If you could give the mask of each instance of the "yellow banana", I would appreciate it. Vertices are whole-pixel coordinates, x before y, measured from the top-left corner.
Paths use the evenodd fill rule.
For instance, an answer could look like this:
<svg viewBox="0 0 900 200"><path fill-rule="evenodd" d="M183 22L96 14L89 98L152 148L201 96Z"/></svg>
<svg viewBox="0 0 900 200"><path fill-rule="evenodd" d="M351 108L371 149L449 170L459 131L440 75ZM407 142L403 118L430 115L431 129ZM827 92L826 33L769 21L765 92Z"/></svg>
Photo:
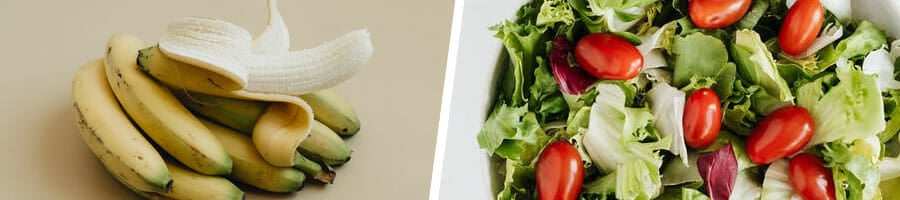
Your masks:
<svg viewBox="0 0 900 200"><path fill-rule="evenodd" d="M294 152L305 138L309 136L310 126L313 120L313 114L308 104L298 97L289 95L269 93L252 92L243 90L228 90L228 87L211 86L207 85L213 83L220 84L214 79L202 74L207 72L197 72L197 67L171 59L157 49L149 48L141 51L137 61L141 67L151 75L159 72L176 73L198 79L207 79L208 83L192 82L183 84L171 81L161 80L162 82L178 88L185 88L182 86L191 86L185 89L173 89L173 92L183 92L188 91L232 98L259 101L272 102L272 109L264 110L254 126L252 140L262 156L270 164L281 167L289 167L294 165ZM188 85L194 83L201 84L192 86Z"/></svg>
<svg viewBox="0 0 900 200"><path fill-rule="evenodd" d="M329 166L336 166L344 164L350 160L352 152L347 144L333 131L323 124L317 121L314 121L311 131L310 136L300 144L299 150L303 155L307 155L310 159L317 160Z"/></svg>
<svg viewBox="0 0 900 200"><path fill-rule="evenodd" d="M175 92L184 105L194 112L204 116L222 124L228 127L234 128L242 132L252 132L254 135L260 132L252 127L258 127L257 122L267 120L259 114L272 110L286 110L283 108L279 108L277 103L273 104L264 102L236 99L225 97L188 92L176 89ZM351 151L348 145L336 133L320 122L315 121L310 125L311 129L309 137L302 141L299 146L300 152L309 158L331 166L339 165L347 162L350 158ZM279 120L277 118L268 120Z"/></svg>
<svg viewBox="0 0 900 200"><path fill-rule="evenodd" d="M301 189L306 178L303 172L297 169L288 167L275 167L266 162L259 154L252 142L250 138L233 130L205 120L201 120L226 148L234 163L234 168L229 177L267 191L276 192L289 192Z"/></svg>
<svg viewBox="0 0 900 200"><path fill-rule="evenodd" d="M175 161L167 159L166 163L174 181L171 191L165 192L139 192L137 193L147 199L158 200L243 200L245 196L244 192L227 179L222 177L201 174L186 168Z"/></svg>
<svg viewBox="0 0 900 200"><path fill-rule="evenodd" d="M115 35L110 39L106 49L105 66L108 81L115 95L126 111L148 136L163 149L185 165L198 172L210 175L225 175L231 172L232 162L222 146L211 132L182 105L178 101L168 89L138 69L136 62L138 50L143 48L143 44L139 38L131 35Z"/></svg>
<svg viewBox="0 0 900 200"><path fill-rule="evenodd" d="M78 71L73 82L73 94L75 116L83 139L91 150L115 178L128 187L137 191L154 192L163 192L169 190L172 185L172 180L163 160L159 154L141 134L139 130L130 122L128 117L120 106L107 82L102 60L98 59L87 64Z"/></svg>
<svg viewBox="0 0 900 200"><path fill-rule="evenodd" d="M316 120L321 122L341 136L354 136L360 129L360 123L355 110L351 104L346 99L333 89L326 89L320 91L306 94L299 96L309 104L312 109Z"/></svg>

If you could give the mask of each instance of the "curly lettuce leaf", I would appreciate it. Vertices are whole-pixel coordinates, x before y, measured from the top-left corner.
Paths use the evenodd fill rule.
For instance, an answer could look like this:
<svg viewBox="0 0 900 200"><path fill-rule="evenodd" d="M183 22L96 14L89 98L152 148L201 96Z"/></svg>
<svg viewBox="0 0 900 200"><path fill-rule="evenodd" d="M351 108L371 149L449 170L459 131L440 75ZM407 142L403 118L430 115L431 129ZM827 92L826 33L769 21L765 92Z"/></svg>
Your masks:
<svg viewBox="0 0 900 200"><path fill-rule="evenodd" d="M839 42L836 48L838 52L841 52L841 57L851 59L862 56L867 55L869 52L879 48L888 43L884 31L880 29L875 25L868 21L861 21L856 27L854 33L845 39Z"/></svg>
<svg viewBox="0 0 900 200"><path fill-rule="evenodd" d="M620 165L616 171L616 199L651 199L657 197L661 191L662 187L659 174L658 166L650 165L650 163L635 159L623 163L625 164Z"/></svg>
<svg viewBox="0 0 900 200"><path fill-rule="evenodd" d="M660 137L653 127L652 122L653 117L648 108L636 108L626 107L626 103L629 99L623 86L618 84L601 83L596 86L597 98L591 108L588 130L583 137L585 148L594 164L609 176L615 175L615 188L617 198L632 199L649 199L657 196L662 188L659 173L659 168L664 160L657 150L667 149L671 143L671 137Z"/></svg>
<svg viewBox="0 0 900 200"><path fill-rule="evenodd" d="M519 106L524 105L527 99L527 87L531 86L534 81L534 70L538 67L539 63L536 55L544 55L546 38L544 35L547 29L543 27L539 27L532 24L507 21L490 28L496 32L495 37L502 41L507 52L509 61L508 67L503 74L501 84L501 93L504 100L514 106Z"/></svg>
<svg viewBox="0 0 900 200"><path fill-rule="evenodd" d="M854 146L861 145L865 143L858 143L830 142L822 145L817 148L824 158L826 167L832 170L834 185L835 183L835 195L837 200L854 200L873 199L878 195L878 185L880 179L878 170L866 152L859 151L867 148L854 148Z"/></svg>
<svg viewBox="0 0 900 200"><path fill-rule="evenodd" d="M497 195L497 200L534 199L536 192L533 184L535 180L534 165L525 164L512 160L506 160L504 164L505 175L503 181L503 188Z"/></svg>
<svg viewBox="0 0 900 200"><path fill-rule="evenodd" d="M876 85L875 76L866 75L858 70L848 68L846 72L838 72L839 83L831 89L809 110L816 126L815 132L807 147L822 143L840 140L852 140L864 138L879 134L886 126L883 112L871 112L875 111L883 111L883 102L881 94Z"/></svg>
<svg viewBox="0 0 900 200"><path fill-rule="evenodd" d="M730 97L728 97L723 106L723 125L730 130L739 135L745 136L749 135L755 126L761 119L763 116L752 111L754 107L751 100L752 96L759 93L762 89L757 85L748 85L744 82L740 80L735 80Z"/></svg>
<svg viewBox="0 0 900 200"><path fill-rule="evenodd" d="M556 23L562 23L568 25L575 23L575 18L572 9L569 5L566 0L545 0L541 5L540 10L536 19L536 25L552 25Z"/></svg>
<svg viewBox="0 0 900 200"><path fill-rule="evenodd" d="M480 147L487 150L489 154L512 160L528 163L534 159L549 139L539 124L535 115L533 112L528 112L526 107L514 107L503 104L498 104L493 111L477 136Z"/></svg>
<svg viewBox="0 0 900 200"><path fill-rule="evenodd" d="M751 30L744 29L734 32L735 42L731 49L731 53L737 64L738 71L741 76L752 84L759 85L768 93L782 102L789 102L793 100L793 96L786 82L779 74L771 53L762 41L757 33Z"/></svg>
<svg viewBox="0 0 900 200"><path fill-rule="evenodd" d="M598 92L597 99L591 107L588 130L584 136L585 147L595 164L602 170L606 172L611 172L616 170L618 166L630 160L638 159L659 167L662 163L662 157L655 150L668 148L670 141L661 141L652 125L652 115L647 108L634 108L626 107L626 95L622 88L618 85L602 83L595 86ZM646 140L656 140L651 142L643 142Z"/></svg>
<svg viewBox="0 0 900 200"><path fill-rule="evenodd" d="M544 122L549 116L563 113L569 110L565 100L560 92L559 87L550 69L546 64L541 57L537 57L538 65L534 72L535 80L534 84L529 88L530 94L529 105L534 106L530 110L536 111L539 116L539 121Z"/></svg>
<svg viewBox="0 0 900 200"><path fill-rule="evenodd" d="M569 0L571 4L580 15L582 20L591 32L619 32L624 31L634 26L639 20L645 16L645 8L657 1L655 0Z"/></svg>

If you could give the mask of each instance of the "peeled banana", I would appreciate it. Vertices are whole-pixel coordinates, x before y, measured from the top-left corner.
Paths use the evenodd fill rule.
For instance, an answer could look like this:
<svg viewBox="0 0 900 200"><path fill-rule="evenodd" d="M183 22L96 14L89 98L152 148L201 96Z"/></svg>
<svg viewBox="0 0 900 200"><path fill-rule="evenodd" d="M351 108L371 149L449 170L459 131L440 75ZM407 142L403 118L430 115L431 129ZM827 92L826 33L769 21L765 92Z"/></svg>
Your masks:
<svg viewBox="0 0 900 200"><path fill-rule="evenodd" d="M98 60L86 64L78 71L73 82L73 93L75 117L84 141L113 176L125 185L137 191L152 192L165 192L171 188L173 181L161 156L141 134L139 130L130 122L128 117L120 106L107 82L102 60Z"/></svg>
<svg viewBox="0 0 900 200"><path fill-rule="evenodd" d="M105 66L108 82L117 98L125 110L140 127L151 139L179 161L197 172L210 175L221 175L230 174L232 167L232 162L225 150L212 133L177 100L168 89L138 69L136 61L138 50L144 46L140 39L132 35L115 35L110 39L106 49Z"/></svg>
<svg viewBox="0 0 900 200"><path fill-rule="evenodd" d="M229 177L239 181L267 191L276 192L289 192L301 189L306 178L303 172L295 168L283 167L275 167L266 162L259 154L249 137L241 134L233 130L205 120L201 120L226 148L234 163L234 168Z"/></svg>
<svg viewBox="0 0 900 200"><path fill-rule="evenodd" d="M360 129L360 123L355 110L351 104L346 99L333 89L327 89L299 96L303 99L310 105L317 121L321 122L341 136L354 136Z"/></svg>
<svg viewBox="0 0 900 200"><path fill-rule="evenodd" d="M294 165L294 152L299 146L301 141L308 137L313 116L311 109L305 101L299 97L283 94L251 92L243 90L231 90L221 89L217 86L197 86L198 88L183 88L184 84L175 84L165 81L160 81L176 88L172 92L184 92L189 91L238 99L272 102L276 109L268 109L262 112L254 127L253 141L263 158L273 165L283 167L289 167ZM173 73L177 76L185 76L197 79L206 79L208 83L197 83L202 84L218 83L215 79L204 76L202 71L195 75L187 72L200 70L197 67L176 61L155 50L158 54L148 55L142 54L147 51L142 51L137 60L140 67L151 75L160 71L168 71ZM154 47L145 50L153 51Z"/></svg>
<svg viewBox="0 0 900 200"><path fill-rule="evenodd" d="M167 159L166 164L174 181L171 190L166 192L139 192L137 193L147 199L158 200L243 200L245 196L244 192L227 179L217 176L213 176L201 174L186 168L175 161Z"/></svg>

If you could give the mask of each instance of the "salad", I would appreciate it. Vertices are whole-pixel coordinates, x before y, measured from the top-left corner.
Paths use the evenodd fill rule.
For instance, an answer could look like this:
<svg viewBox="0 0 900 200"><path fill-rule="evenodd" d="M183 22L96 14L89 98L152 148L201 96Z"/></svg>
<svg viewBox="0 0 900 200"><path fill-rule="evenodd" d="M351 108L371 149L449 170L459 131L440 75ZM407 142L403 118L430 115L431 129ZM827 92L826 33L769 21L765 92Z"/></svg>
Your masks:
<svg viewBox="0 0 900 200"><path fill-rule="evenodd" d="M520 7L516 20L502 22L491 28L504 45L495 104L477 137L478 143L491 157L497 199L848 199L900 199L900 83L895 68L900 65L900 42L886 35L884 30L871 22L850 16L850 0L737 0L728 2L711 0L535 0Z"/></svg>

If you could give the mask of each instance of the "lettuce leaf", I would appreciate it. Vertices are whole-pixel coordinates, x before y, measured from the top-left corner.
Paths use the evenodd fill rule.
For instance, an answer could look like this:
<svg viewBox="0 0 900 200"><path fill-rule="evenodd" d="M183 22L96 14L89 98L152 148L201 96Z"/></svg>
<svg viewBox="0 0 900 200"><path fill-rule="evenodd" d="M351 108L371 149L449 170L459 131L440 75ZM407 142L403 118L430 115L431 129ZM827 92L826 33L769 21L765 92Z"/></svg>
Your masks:
<svg viewBox="0 0 900 200"><path fill-rule="evenodd" d="M686 184L691 185L702 185L703 181L696 164L701 152L693 151L688 153L689 163L694 163L694 165L685 165L679 162L672 160L666 163L664 167L662 168L661 181L664 186L674 186Z"/></svg>
<svg viewBox="0 0 900 200"><path fill-rule="evenodd" d="M841 52L841 57L852 59L856 57L867 55L870 52L887 44L887 40L884 31L879 29L876 25L868 21L861 21L856 27L854 33L845 39L839 42L836 48L838 52Z"/></svg>
<svg viewBox="0 0 900 200"><path fill-rule="evenodd" d="M890 90L883 98L884 104L884 108L886 120L886 126L884 130L878 134L879 139L883 142L887 142L894 138L900 131L900 90Z"/></svg>
<svg viewBox="0 0 900 200"><path fill-rule="evenodd" d="M525 163L531 162L539 153L545 144L549 141L549 137L545 133L538 122L534 112L528 112L526 106L520 107L514 107L503 104L498 104L493 111L477 136L480 147L487 150L490 155L496 155L508 159Z"/></svg>
<svg viewBox="0 0 900 200"><path fill-rule="evenodd" d="M793 96L786 82L779 74L771 53L762 41L757 33L750 30L745 29L734 32L735 42L731 47L731 54L737 64L737 70L743 79L754 85L760 85L770 95L782 102L789 102L793 100Z"/></svg>
<svg viewBox="0 0 900 200"><path fill-rule="evenodd" d="M597 99L591 108L588 130L584 136L584 141L589 154L596 165L605 172L611 172L616 170L618 166L629 160L638 159L650 163L654 166L661 166L662 158L655 150L668 148L669 141L660 140L651 122L653 117L648 108L635 108L625 107L627 98L622 88L618 85L602 83L595 86L598 92ZM649 142L642 141L656 140Z"/></svg>
<svg viewBox="0 0 900 200"><path fill-rule="evenodd" d="M723 107L723 124L724 126L738 135L746 136L750 134L757 123L762 120L762 114L758 114L753 111L754 106L751 99L753 95L759 94L762 89L759 85L749 85L739 79L734 82L731 92L731 94L725 101Z"/></svg>
<svg viewBox="0 0 900 200"><path fill-rule="evenodd" d="M770 2L767 0L757 0L759 1L754 1L750 9L739 21L735 23L735 27L739 29L751 29L755 27L759 21L770 7Z"/></svg>
<svg viewBox="0 0 900 200"><path fill-rule="evenodd" d="M652 89L647 94L647 99L650 105L651 110L656 120L655 127L663 137L672 137L672 143L669 149L673 154L680 157L685 166L690 166L687 149L684 139L683 116L686 97L685 93L665 83L659 83L654 85Z"/></svg>
<svg viewBox="0 0 900 200"><path fill-rule="evenodd" d="M835 195L837 200L851 200L874 199L878 194L878 184L880 181L879 173L875 165L866 153L858 150L867 148L853 148L861 143L828 142L821 145L817 148L824 158L826 167L831 168L835 187Z"/></svg>
<svg viewBox="0 0 900 200"><path fill-rule="evenodd" d="M735 200L740 199L744 200L749 199L760 199L761 194L762 190L762 184L760 180L756 180L759 175L756 174L754 170L748 170L739 171L735 180L734 187L730 199Z"/></svg>
<svg viewBox="0 0 900 200"><path fill-rule="evenodd" d="M793 189L789 181L788 169L789 161L785 159L775 160L772 164L770 164L765 174L762 187L761 199L781 199L800 200L802 199Z"/></svg>
<svg viewBox="0 0 900 200"><path fill-rule="evenodd" d="M535 174L533 165L524 164L513 160L506 160L504 165L505 171L505 175L503 181L503 188L497 195L498 200L532 199L536 196L535 188L533 184L535 180L534 174Z"/></svg>
<svg viewBox="0 0 900 200"><path fill-rule="evenodd" d="M582 20L591 32L619 32L627 30L636 24L641 18L645 16L645 8L657 0L570 0L571 4L580 15Z"/></svg>
<svg viewBox="0 0 900 200"><path fill-rule="evenodd" d="M529 105L534 107L529 109L536 112L539 117L539 121L544 122L552 115L561 114L568 111L567 104L560 91L557 83L549 68L541 57L536 57L539 64L534 72L535 80L534 84L529 88L530 94Z"/></svg>
<svg viewBox="0 0 900 200"><path fill-rule="evenodd" d="M530 24L507 21L490 28L497 32L494 36L502 41L507 52L509 61L508 68L503 72L501 84L501 93L504 101L513 106L519 106L524 105L527 98L527 92L525 91L534 81L534 71L539 65L536 55L544 55L546 38L543 33L548 29Z"/></svg>
<svg viewBox="0 0 900 200"><path fill-rule="evenodd" d="M568 3L564 0L545 0L541 5L539 13L536 19L536 25L551 25L557 23L561 23L569 25L574 23L575 19L574 14L571 8Z"/></svg>
<svg viewBox="0 0 900 200"><path fill-rule="evenodd" d="M883 102L881 94L876 85L875 77L863 74L860 70L849 69L845 72L838 72L839 83L828 91L813 107L809 109L815 124L815 132L807 147L822 143L840 140L846 140L850 141L878 134L885 128L884 113L871 111L883 111Z"/></svg>
<svg viewBox="0 0 900 200"><path fill-rule="evenodd" d="M673 86L679 87L683 87L687 85L691 82L692 77L716 77L728 60L728 54L723 42L717 38L697 32L683 37L675 37L673 43L672 51L674 62L671 63L674 70L674 79Z"/></svg>
<svg viewBox="0 0 900 200"><path fill-rule="evenodd" d="M663 161L661 156L657 151L661 149L667 149L671 143L671 137L661 138L651 124L653 117L647 108L634 108L626 107L626 103L629 99L623 87L617 84L601 83L596 86L597 98L591 108L588 130L583 136L584 146L596 167L611 176L615 174L616 198L637 199L647 199L655 197L659 194L662 187L660 182L659 169Z"/></svg>

